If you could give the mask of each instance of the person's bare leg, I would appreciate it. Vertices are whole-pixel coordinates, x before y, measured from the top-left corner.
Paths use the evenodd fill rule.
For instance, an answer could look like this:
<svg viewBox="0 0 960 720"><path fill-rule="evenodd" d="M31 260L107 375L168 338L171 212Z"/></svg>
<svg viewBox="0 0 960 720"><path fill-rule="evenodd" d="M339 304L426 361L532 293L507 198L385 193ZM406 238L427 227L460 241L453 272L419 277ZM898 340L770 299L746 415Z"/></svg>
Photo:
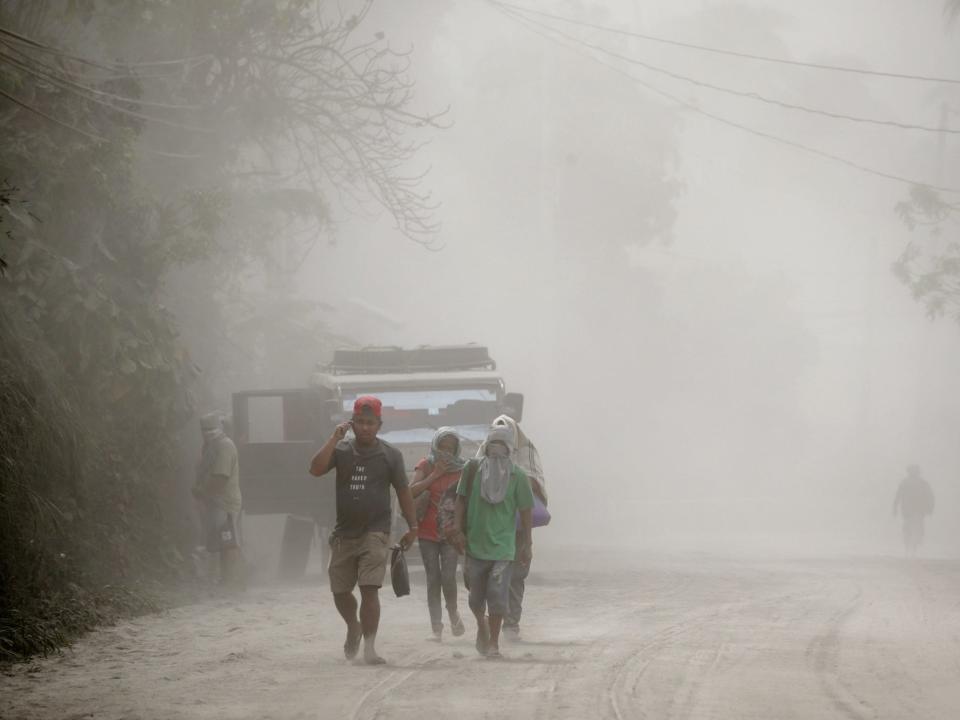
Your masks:
<svg viewBox="0 0 960 720"><path fill-rule="evenodd" d="M479 654L485 655L488 649L489 639L489 630L486 615L486 603L482 594L477 586L480 582L479 578L471 581L472 583L469 598L469 606L476 619L477 625L477 630L475 646Z"/></svg>
<svg viewBox="0 0 960 720"><path fill-rule="evenodd" d="M488 620L489 636L487 656L496 658L500 656L499 645L499 637L503 619L503 615L489 615Z"/></svg>
<svg viewBox="0 0 960 720"><path fill-rule="evenodd" d="M479 654L484 655L488 652L489 646L489 625L485 614L474 612L477 623L477 630L475 646Z"/></svg>
<svg viewBox="0 0 960 720"><path fill-rule="evenodd" d="M456 636L464 635L465 627L459 613L457 602L458 591L456 573L458 558L456 549L451 545L444 543L441 548L440 559L441 563L440 582L451 626L452 634Z"/></svg>
<svg viewBox="0 0 960 720"><path fill-rule="evenodd" d="M363 653L364 662L368 664L383 664L387 661L375 652L375 642L379 624L380 614L379 588L375 586L361 586L360 622L362 627L364 648Z"/></svg>
<svg viewBox="0 0 960 720"><path fill-rule="evenodd" d="M352 592L333 594L335 606L347 625L347 634L344 646L344 654L347 659L353 659L358 654L362 631L362 627L357 613L358 607L357 602Z"/></svg>
<svg viewBox="0 0 960 720"><path fill-rule="evenodd" d="M227 589L233 591L244 590L246 586L242 552L239 547L230 547L222 549L220 554L221 564L221 577L223 586Z"/></svg>

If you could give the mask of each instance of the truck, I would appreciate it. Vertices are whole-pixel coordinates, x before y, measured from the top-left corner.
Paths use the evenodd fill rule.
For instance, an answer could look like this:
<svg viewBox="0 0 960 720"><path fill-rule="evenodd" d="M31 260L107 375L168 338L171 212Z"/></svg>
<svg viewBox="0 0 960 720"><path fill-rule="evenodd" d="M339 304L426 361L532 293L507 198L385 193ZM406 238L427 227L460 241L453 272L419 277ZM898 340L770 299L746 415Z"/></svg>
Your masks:
<svg viewBox="0 0 960 720"><path fill-rule="evenodd" d="M336 525L335 484L332 477L316 478L308 473L310 459L333 431L335 425L350 417L354 401L359 395L373 394L383 402L383 426L378 436L400 449L409 478L417 462L429 452L432 437L439 427L451 426L460 434L463 454L470 456L478 449L492 421L500 414L508 414L519 422L523 413L523 394L507 391L506 384L486 346L469 344L456 346L374 347L335 350L331 363L316 368L305 388L238 391L232 396L234 438L238 451L241 488L245 515L286 514L280 557L279 576L292 580L305 573L314 537L324 537ZM394 497L394 537L402 530ZM315 543L325 553L326 542Z"/></svg>

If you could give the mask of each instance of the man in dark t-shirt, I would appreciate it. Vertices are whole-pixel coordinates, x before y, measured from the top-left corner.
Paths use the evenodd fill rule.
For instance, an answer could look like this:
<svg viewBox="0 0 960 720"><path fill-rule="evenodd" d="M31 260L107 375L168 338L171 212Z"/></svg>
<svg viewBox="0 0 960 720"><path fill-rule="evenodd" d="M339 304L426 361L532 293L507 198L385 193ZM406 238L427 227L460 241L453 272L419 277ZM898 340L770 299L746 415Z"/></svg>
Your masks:
<svg viewBox="0 0 960 720"><path fill-rule="evenodd" d="M333 434L311 461L310 473L320 477L335 468L337 519L335 529L330 539L331 549L329 577L335 604L347 625L347 635L344 647L345 656L351 660L358 654L361 636L364 642L363 659L367 664L381 664L385 662L374 650L380 614L379 591L385 575L391 519L390 486L394 489L409 530L399 541L405 550L416 540L417 528L414 506L400 450L376 437L381 425L381 402L373 396L361 396L355 401L352 419L337 426ZM358 584L361 596L359 612L353 590ZM355 439L344 439L349 428L354 430Z"/></svg>

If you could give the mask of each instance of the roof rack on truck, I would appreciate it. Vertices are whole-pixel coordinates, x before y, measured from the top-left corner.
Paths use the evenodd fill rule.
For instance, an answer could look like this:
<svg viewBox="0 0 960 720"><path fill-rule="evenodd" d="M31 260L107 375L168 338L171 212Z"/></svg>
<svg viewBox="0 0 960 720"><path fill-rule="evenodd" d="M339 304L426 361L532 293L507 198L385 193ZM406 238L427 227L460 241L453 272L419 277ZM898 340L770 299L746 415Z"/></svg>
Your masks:
<svg viewBox="0 0 960 720"><path fill-rule="evenodd" d="M332 363L325 369L333 375L344 374L419 372L454 371L459 370L496 370L496 363L490 356L487 347L470 344L468 345L424 346L408 349L393 346L377 347L365 347L361 349L340 349L335 351Z"/></svg>

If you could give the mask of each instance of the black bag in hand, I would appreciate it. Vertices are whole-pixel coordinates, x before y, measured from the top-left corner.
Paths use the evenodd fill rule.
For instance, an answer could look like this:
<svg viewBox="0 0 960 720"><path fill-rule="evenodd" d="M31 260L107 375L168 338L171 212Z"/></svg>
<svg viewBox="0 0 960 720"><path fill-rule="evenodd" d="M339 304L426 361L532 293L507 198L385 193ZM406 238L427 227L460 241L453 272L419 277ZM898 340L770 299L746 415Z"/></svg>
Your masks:
<svg viewBox="0 0 960 720"><path fill-rule="evenodd" d="M399 544L392 547L390 566L390 570L392 587L397 597L401 597L410 594L410 586L408 570L405 558L404 551Z"/></svg>

